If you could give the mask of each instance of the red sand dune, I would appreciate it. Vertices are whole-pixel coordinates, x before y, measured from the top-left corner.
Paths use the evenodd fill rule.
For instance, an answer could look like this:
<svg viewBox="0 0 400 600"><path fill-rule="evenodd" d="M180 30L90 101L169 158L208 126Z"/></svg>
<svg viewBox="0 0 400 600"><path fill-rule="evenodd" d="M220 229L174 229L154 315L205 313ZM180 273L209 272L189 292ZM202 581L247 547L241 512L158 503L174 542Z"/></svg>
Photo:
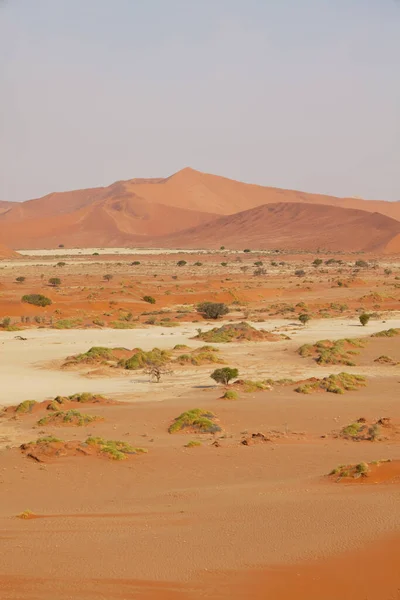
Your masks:
<svg viewBox="0 0 400 600"><path fill-rule="evenodd" d="M168 247L197 248L217 248L222 244L230 248L239 248L311 250L321 249L328 250L396 252L400 238L400 222L378 213L372 213L360 210L320 205L288 203L266 205L232 215L222 217L197 227L158 240L157 245Z"/></svg>
<svg viewBox="0 0 400 600"><path fill-rule="evenodd" d="M215 215L230 215L268 204L287 204L330 205L336 208L351 208L370 213L377 213L400 221L400 202L370 201L352 198L342 198L260 186L240 182L186 168L168 178L138 179L116 182L110 186L50 194L44 197L20 203L0 202L0 238L12 248L29 248L52 247L62 243L68 246L125 246L143 244L155 236L167 235L203 224L215 219ZM391 253L396 252L400 242L390 240L396 236L383 233L384 243L379 242L377 247L387 245ZM393 231L393 224L383 220L379 223L375 214L373 229ZM298 250L297 237L302 242L302 232L292 230L290 234L292 241L291 247ZM257 241L249 237L249 244L261 247ZM367 239L367 235L357 230L357 236ZM350 250L359 249L358 239L354 247L345 247ZM341 221L341 227L345 231L348 224ZM342 219L348 218L350 213L342 213ZM342 247L328 246L334 250ZM219 242L219 231L215 239ZM339 218L339 211L334 218Z"/></svg>
<svg viewBox="0 0 400 600"><path fill-rule="evenodd" d="M9 248L0 243L0 259L2 259L11 258L19 256L17 252L15 252Z"/></svg>

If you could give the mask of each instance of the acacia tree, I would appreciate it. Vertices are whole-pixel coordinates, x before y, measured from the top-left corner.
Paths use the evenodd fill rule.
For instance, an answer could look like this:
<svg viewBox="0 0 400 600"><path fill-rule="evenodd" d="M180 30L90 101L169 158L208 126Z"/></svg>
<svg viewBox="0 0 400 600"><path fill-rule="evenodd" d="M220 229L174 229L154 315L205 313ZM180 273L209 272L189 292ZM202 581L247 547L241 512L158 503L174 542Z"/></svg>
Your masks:
<svg viewBox="0 0 400 600"><path fill-rule="evenodd" d="M304 325L308 324L306 323L312 318L306 313L301 313L298 318L300 322Z"/></svg>
<svg viewBox="0 0 400 600"><path fill-rule="evenodd" d="M151 363L145 368L144 373L150 376L150 381L158 383L160 382L162 376L168 374L172 374L171 370L164 367L160 364L156 363Z"/></svg>
<svg viewBox="0 0 400 600"><path fill-rule="evenodd" d="M227 386L231 380L239 376L239 372L237 368L223 367L225 368L220 368L215 370L210 376L215 381L218 383L221 383Z"/></svg>

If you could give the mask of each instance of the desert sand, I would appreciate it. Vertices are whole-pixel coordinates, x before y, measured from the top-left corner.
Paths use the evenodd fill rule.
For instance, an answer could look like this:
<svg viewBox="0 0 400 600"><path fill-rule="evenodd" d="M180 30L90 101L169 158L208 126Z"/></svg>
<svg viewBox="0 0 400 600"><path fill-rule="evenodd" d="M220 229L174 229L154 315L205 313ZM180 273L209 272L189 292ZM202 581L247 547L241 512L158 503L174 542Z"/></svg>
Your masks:
<svg viewBox="0 0 400 600"><path fill-rule="evenodd" d="M398 404L400 372L400 262L392 255L212 251L193 253L172 251L100 249L65 249L26 251L23 258L8 258L0 263L0 406L4 407L0 417L0 535L3 543L0 574L1 600L179 599L272 598L276 600L391 600L400 588L400 510L400 408ZM157 384L143 368L127 370L123 361L139 348L146 352L156 347L170 352L168 367ZM206 433L190 427L170 433L178 415L196 408L211 414L215 428ZM250 329L249 339L205 342L215 328L237 326L245 321ZM210 300L226 303L230 312L216 321L204 318L195 310L198 302ZM318 361L318 341L339 342L340 362ZM214 368L236 367L240 373L229 386L217 384L210 376ZM91 347L115 349L117 360L85 360ZM23 295L41 293L53 301L42 308L20 301ZM190 360L205 345L212 346L202 363ZM351 384L338 393L336 386L345 371ZM367 423L365 440L354 436L358 423ZM117 440L120 445L109 454L103 440ZM304 311L312 318L305 326L298 319ZM359 317L364 311L372 316L364 327ZM339 474L357 464L356 476ZM61 280L56 286L48 282L53 276ZM147 295L155 299L154 305L142 299ZM307 393L296 391L306 385Z"/></svg>

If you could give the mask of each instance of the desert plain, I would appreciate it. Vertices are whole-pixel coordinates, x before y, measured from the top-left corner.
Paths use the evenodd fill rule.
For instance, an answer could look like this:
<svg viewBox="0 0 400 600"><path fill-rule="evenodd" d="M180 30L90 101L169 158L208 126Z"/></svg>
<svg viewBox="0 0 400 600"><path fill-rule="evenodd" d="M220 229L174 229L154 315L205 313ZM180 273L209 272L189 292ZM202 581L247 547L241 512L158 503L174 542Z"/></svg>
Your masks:
<svg viewBox="0 0 400 600"><path fill-rule="evenodd" d="M396 255L349 252L250 250L111 249L87 248L11 251L0 263L0 406L0 535L2 542L0 585L2 600L259 598L313 600L390 600L399 599L400 581L400 262ZM201 302L223 303L230 311L214 320L196 309ZM214 370L228 367L239 370L226 386L210 378ZM53 303L40 307L20 300L31 293L45 295ZM158 383L148 368L155 363L160 369ZM370 316L364 327L359 320L362 314ZM310 319L303 324L298 316L306 314Z"/></svg>

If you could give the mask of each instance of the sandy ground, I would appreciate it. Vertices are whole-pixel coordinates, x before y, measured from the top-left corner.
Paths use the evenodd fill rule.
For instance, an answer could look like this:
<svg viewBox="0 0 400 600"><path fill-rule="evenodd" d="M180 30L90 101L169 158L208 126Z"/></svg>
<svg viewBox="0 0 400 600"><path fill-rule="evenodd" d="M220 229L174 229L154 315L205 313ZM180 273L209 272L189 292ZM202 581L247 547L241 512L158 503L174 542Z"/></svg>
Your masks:
<svg viewBox="0 0 400 600"><path fill-rule="evenodd" d="M129 330L78 330L58 331L45 329L25 331L26 341L17 340L15 332L0 332L0 376L2 383L0 391L0 405L11 405L27 399L42 400L59 394L66 395L84 391L109 394L116 398L123 395L126 400L138 399L137 394L152 391L152 399L165 397L165 392L171 389L186 389L193 386L206 386L212 383L209 377L211 366L205 366L195 371L181 368L157 386L150 384L147 377L142 374L123 373L121 377L104 378L100 377L82 378L82 373L44 368L52 361L60 361L68 356L84 352L93 346L120 347L131 349L137 347L149 350L155 347L166 349L178 344L185 344L194 348L205 344L192 339L197 333L194 325L187 324L175 328L159 327ZM293 339L287 341L246 344L245 351L243 344L217 344L225 361L234 365L239 359L245 370L241 371L246 378L276 378L289 377L299 379L316 376L325 376L333 372L341 372L342 367L319 367L297 359L296 369L286 356L287 350L293 350L304 343L312 343L320 339L336 339L366 336L389 327L400 327L400 319L370 322L366 329L354 320L327 320L312 321L306 328L282 319L251 325L271 331L283 331ZM372 374L370 366L362 368L353 368L349 371ZM214 324L201 327L205 331L212 328Z"/></svg>
<svg viewBox="0 0 400 600"><path fill-rule="evenodd" d="M261 279L251 276L255 255L222 267L220 255L201 255L202 268L191 265L179 271L176 257L149 255L136 268L104 256L98 265L78 256L59 269L51 265L58 259L52 254L1 263L0 317L30 315L29 325L21 331L0 331L0 406L9 406L27 399L43 400L82 391L101 393L121 403L106 405L83 405L81 411L104 419L82 427L41 426L36 422L48 413L43 409L21 417L3 413L0 419L0 536L2 547L0 566L0 600L175 600L267 598L279 600L396 600L400 586L400 535L399 482L395 479L369 485L337 484L326 476L337 465L384 459L400 460L400 446L397 439L366 443L334 438L334 432L361 417L372 420L387 416L400 425L399 385L400 367L375 363L376 358L385 354L400 362L400 338L369 338L372 333L393 327L400 328L398 262L390 262L391 276L384 274L387 258L376 268L352 276L353 267L343 266L317 271L309 264L314 257L296 257ZM153 349L185 344L194 348L205 344L192 339L199 327L205 331L216 325L202 320L192 308L198 301L211 298L233 305L228 319L251 321L256 328L287 334L289 341L217 344L225 364L237 367L245 379L321 377L342 371L366 375L366 387L340 395L321 392L309 395L297 394L291 385L256 393L240 393L237 401L221 401L222 389L209 378L214 366L177 367L158 384L151 384L142 372L102 371L102 376L90 375L90 368L61 370L65 358L97 346ZM41 464L22 455L19 444L51 434L65 441L82 442L90 435L128 442L149 451L120 462L86 456L62 457ZM301 358L296 351L300 345L322 339L363 338L367 341L352 367L318 365L310 358ZM197 407L215 412L223 431L221 435L168 434L168 427L181 412ZM53 298L52 308L38 309L20 303L22 293L41 292ZM280 433L274 441L246 446L241 443L244 436L274 430ZM51 320L79 317L83 328L60 330L50 328ZM108 325L131 310L136 329L111 329ZM361 328L357 316L361 309L375 313L367 326ZM313 318L305 328L297 318L305 303ZM55 274L63 279L60 289L49 288L46 279ZM164 316L181 319L175 328L158 325ZM28 508L39 518L24 521L15 517ZM155 295L156 305L148 305L140 299L146 292ZM292 275L299 266L308 270L303 281ZM102 281L105 272L115 274L110 284ZM45 316L45 327L36 325L36 315ZM200 447L186 448L188 440L202 442ZM144 325L153 310L156 325ZM342 315L331 304L347 304ZM92 323L95 317L106 321L102 328ZM27 276L23 284L14 283L17 275ZM329 318L318 318L319 311L330 311ZM80 260L89 261L83 270ZM344 259L354 264L355 256Z"/></svg>

